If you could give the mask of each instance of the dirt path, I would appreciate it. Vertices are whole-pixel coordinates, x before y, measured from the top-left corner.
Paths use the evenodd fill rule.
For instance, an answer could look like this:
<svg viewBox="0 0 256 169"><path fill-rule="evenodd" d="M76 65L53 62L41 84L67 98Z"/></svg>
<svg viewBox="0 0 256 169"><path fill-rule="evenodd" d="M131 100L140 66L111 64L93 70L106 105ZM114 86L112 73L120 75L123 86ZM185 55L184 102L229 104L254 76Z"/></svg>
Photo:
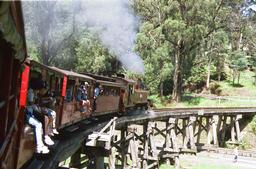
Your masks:
<svg viewBox="0 0 256 169"><path fill-rule="evenodd" d="M234 162L234 156L232 155L220 154L203 152L202 153L198 153L196 156L186 155L181 155L180 157L181 167L185 169L195 169L199 168L210 169L256 169L256 160L255 158L245 157L238 157L238 162Z"/></svg>

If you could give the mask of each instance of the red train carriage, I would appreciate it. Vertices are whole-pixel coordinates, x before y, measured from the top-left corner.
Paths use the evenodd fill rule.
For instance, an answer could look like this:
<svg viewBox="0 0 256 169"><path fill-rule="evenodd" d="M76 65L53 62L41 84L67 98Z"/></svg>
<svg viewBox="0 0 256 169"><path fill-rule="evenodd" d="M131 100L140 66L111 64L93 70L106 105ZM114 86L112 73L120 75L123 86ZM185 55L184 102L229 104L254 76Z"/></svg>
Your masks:
<svg viewBox="0 0 256 169"><path fill-rule="evenodd" d="M60 92L62 91L63 86L63 82L65 78L65 75L49 67L32 60L27 59L25 69L23 70L21 83L20 102L21 106L25 107L26 105L27 92L31 82L33 79L37 79L40 74L42 79L47 84L47 88L49 92L53 92L53 90L56 94L56 100L57 98L59 104L56 106L54 108L57 114L57 117L61 116L62 110L61 112L62 108L63 97ZM17 169L23 166L28 160L32 158L34 151L35 146L34 143L34 133L32 129L32 128L23 121L20 126L22 130L21 131L20 144L19 148L18 161ZM46 116L42 122L43 123L45 127L47 122L47 118ZM24 119L25 117L25 113L23 110L20 119ZM57 118L57 128L59 125L59 119ZM58 92L59 94L56 93Z"/></svg>
<svg viewBox="0 0 256 169"><path fill-rule="evenodd" d="M55 67L51 67L44 65L32 60L27 60L26 62L27 66L23 73L26 74L27 78L22 80L22 84L26 84L25 89L23 93L25 95L23 101L25 106L26 100L27 90L30 82L40 76L41 80L45 82L47 91L54 94L57 101L57 104L52 108L56 111L57 121L57 127L61 128L81 120L88 117L90 114L86 114L80 112L79 107L79 103L76 99L77 90L80 84L87 82L91 84L95 83L95 80L93 78L73 72L60 69ZM23 123L22 129L23 128L21 135L21 141L19 149L20 151L18 162L18 168L22 167L28 160L32 158L34 151L34 134L29 126ZM93 88L92 85L88 94L92 98ZM45 116L45 121L43 121L44 126L46 126L47 121Z"/></svg>
<svg viewBox="0 0 256 169"><path fill-rule="evenodd" d="M66 94L62 103L62 112L60 116L60 126L63 127L67 125L71 124L85 118L89 117L91 112L89 112L89 110L84 111L86 112L81 112L80 109L81 108L80 101L77 100L78 88L86 82L89 84L88 89L88 98L89 100L93 100L93 84L95 84L95 79L91 77L81 74L76 73L74 72L61 69L54 67L50 67L60 73L61 73L67 77L66 86L67 87L63 86L63 89L64 87L66 91L61 91Z"/></svg>
<svg viewBox="0 0 256 169"><path fill-rule="evenodd" d="M0 5L0 72L0 77L1 81L0 86L0 116L1 114L0 123L0 168L4 169L15 168L17 167L18 152L20 132L21 119L20 118L21 114L18 105L19 83L21 75L20 76L21 69L24 69L23 62L26 57L26 46L24 32L24 26L23 22L21 6L21 2L15 1L11 1L7 2L1 2Z"/></svg>

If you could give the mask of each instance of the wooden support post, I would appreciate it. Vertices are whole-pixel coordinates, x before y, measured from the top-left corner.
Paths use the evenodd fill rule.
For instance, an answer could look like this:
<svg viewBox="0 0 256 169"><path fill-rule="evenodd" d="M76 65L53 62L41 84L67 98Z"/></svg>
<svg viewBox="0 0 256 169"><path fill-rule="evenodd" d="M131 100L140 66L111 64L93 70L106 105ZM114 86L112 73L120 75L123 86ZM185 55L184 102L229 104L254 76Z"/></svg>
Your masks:
<svg viewBox="0 0 256 169"><path fill-rule="evenodd" d="M104 169L105 168L104 165L104 157L102 156L96 156L96 169Z"/></svg>
<svg viewBox="0 0 256 169"><path fill-rule="evenodd" d="M230 121L231 129L231 141L234 142L235 142L235 131L234 118L233 116L229 117L231 118L231 123Z"/></svg>
<svg viewBox="0 0 256 169"><path fill-rule="evenodd" d="M187 145L188 141L187 135L188 131L186 130L188 130L187 125L187 119L183 119L182 123L183 121L182 125L183 123L183 130L182 128L183 132L182 135L183 133L183 148L186 149L187 149Z"/></svg>
<svg viewBox="0 0 256 169"><path fill-rule="evenodd" d="M206 121L207 131L207 144L210 145L212 140L211 129L211 120L212 122L211 117L206 117Z"/></svg>
<svg viewBox="0 0 256 169"><path fill-rule="evenodd" d="M154 122L148 122L147 128L146 137L144 141L145 142L144 147L143 164L143 168L147 168L156 166L158 163L157 151L154 139L154 130L156 126L156 123Z"/></svg>
<svg viewBox="0 0 256 169"><path fill-rule="evenodd" d="M129 136L132 138L129 140L128 153L130 153L131 158L132 162L132 168L140 168L140 163L139 165L140 161L138 155L139 153L137 139L136 141L135 135L134 133L138 130L135 128L128 127L128 136Z"/></svg>
<svg viewBox="0 0 256 169"><path fill-rule="evenodd" d="M121 151L122 159L122 168L126 168L127 166L127 161L126 150L125 145L127 134L127 124L125 127L121 129L121 138L122 142L121 140L122 153Z"/></svg>
<svg viewBox="0 0 256 169"><path fill-rule="evenodd" d="M213 144L216 146L218 146L218 142L217 131L217 125L216 125L218 122L218 117L219 119L218 115L214 115L212 119L212 125L213 139Z"/></svg>
<svg viewBox="0 0 256 169"><path fill-rule="evenodd" d="M225 143L225 138L226 130L226 126L227 116L224 116L222 128L221 139L221 146L223 147Z"/></svg>
<svg viewBox="0 0 256 169"><path fill-rule="evenodd" d="M237 141L240 142L241 140L241 134L240 130L239 121L242 117L242 115L236 115L235 122L236 131Z"/></svg>
<svg viewBox="0 0 256 169"><path fill-rule="evenodd" d="M196 117L191 116L190 118L189 116L189 120L188 127L189 133L190 147L192 149L196 149L194 137L194 129L193 131L194 122L196 121Z"/></svg>
<svg viewBox="0 0 256 169"><path fill-rule="evenodd" d="M175 164L175 169L180 169L180 167L179 156L175 156L174 160Z"/></svg>
<svg viewBox="0 0 256 169"><path fill-rule="evenodd" d="M219 116L217 124L217 135L219 139L220 130L223 117L224 116L220 115Z"/></svg>
<svg viewBox="0 0 256 169"><path fill-rule="evenodd" d="M116 162L115 154L116 156L116 151L115 147L111 147L111 148L109 156L109 169L115 169L115 160Z"/></svg>
<svg viewBox="0 0 256 169"><path fill-rule="evenodd" d="M198 127L197 139L197 143L200 143L200 139L202 130L202 118L204 117L197 117L199 118Z"/></svg>
<svg viewBox="0 0 256 169"><path fill-rule="evenodd" d="M148 151L148 146L147 131L148 126L149 125L145 124L143 126L144 142L144 149L143 160L143 164L142 165L143 169L147 169L147 165Z"/></svg>
<svg viewBox="0 0 256 169"><path fill-rule="evenodd" d="M175 134L176 119L174 118L169 118L167 122L166 123L166 136L164 152L167 156L166 157L166 163L170 165L171 163L171 159L169 155L174 153L178 153L178 147L176 141L176 132ZM175 154L175 158L177 156L178 158L178 154L176 156Z"/></svg>

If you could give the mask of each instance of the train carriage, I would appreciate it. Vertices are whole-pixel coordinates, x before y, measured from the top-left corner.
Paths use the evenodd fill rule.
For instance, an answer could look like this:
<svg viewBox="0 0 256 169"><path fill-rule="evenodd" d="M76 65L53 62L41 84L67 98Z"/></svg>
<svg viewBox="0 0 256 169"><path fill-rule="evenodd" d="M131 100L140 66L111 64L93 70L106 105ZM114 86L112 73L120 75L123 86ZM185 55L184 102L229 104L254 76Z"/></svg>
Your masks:
<svg viewBox="0 0 256 169"><path fill-rule="evenodd" d="M117 82L116 83L116 79L109 77L99 75L88 73L83 73L81 74L87 75L97 80L96 81L95 87L97 85L100 85L102 92L101 92L99 97L95 100L91 100L92 104L94 102L96 102L96 110L94 110L94 112L93 116L97 116L109 113L120 112L122 108L120 108L120 98L121 90L125 88L124 84Z"/></svg>
<svg viewBox="0 0 256 169"><path fill-rule="evenodd" d="M32 86L32 81L36 81L39 77L40 75L41 80L45 82L46 86L45 86L49 93L54 92L55 92L56 98L58 101L58 105L54 107L52 107L56 112L56 116L61 118L61 106L63 101L63 97L61 94L57 94L59 90L59 92L61 92L63 84L63 80L65 77L65 75L47 66L32 60L28 59L27 59L25 63L26 63L25 68L22 73L21 87L20 96L20 105L25 108L27 101L26 101L28 90L29 88L38 88L36 83ZM25 124L24 120L23 121L21 125L22 132L21 133L18 160L17 168L19 168L23 166L29 159L31 159L34 153L34 147L35 149L34 140L34 133L31 127L27 124ZM40 120L43 124L43 126L46 126L48 121L47 116ZM25 119L25 113L23 108L21 119L24 119ZM60 126L60 120L57 118L57 127Z"/></svg>
<svg viewBox="0 0 256 169"><path fill-rule="evenodd" d="M120 105L119 105L121 89L125 87L122 84L114 82L108 81L98 80L95 82L99 84L102 91L100 95L96 100L96 109L93 115L96 116L109 113L119 112L120 110Z"/></svg>
<svg viewBox="0 0 256 169"><path fill-rule="evenodd" d="M136 88L136 81L129 79L125 78L117 77L115 78L118 83L122 83L125 87L126 85L125 92L123 102L126 109L129 109L135 107L145 107L146 109L148 102L147 98L148 96L148 91L140 88Z"/></svg>
<svg viewBox="0 0 256 169"><path fill-rule="evenodd" d="M77 93L79 86L84 84L86 82L89 84L91 84L88 89L88 97L92 102L93 92L93 84L95 84L95 79L91 77L81 74L76 73L71 71L69 71L54 67L50 67L53 69L59 72L64 74L67 77L66 82L66 86L62 86L64 87L66 91L62 91L65 96L64 98L63 105L62 114L60 122L61 126L63 127L70 124L74 123L82 119L87 118L89 117L91 112L90 113L88 109L85 113L81 113L80 108L80 101L77 100Z"/></svg>

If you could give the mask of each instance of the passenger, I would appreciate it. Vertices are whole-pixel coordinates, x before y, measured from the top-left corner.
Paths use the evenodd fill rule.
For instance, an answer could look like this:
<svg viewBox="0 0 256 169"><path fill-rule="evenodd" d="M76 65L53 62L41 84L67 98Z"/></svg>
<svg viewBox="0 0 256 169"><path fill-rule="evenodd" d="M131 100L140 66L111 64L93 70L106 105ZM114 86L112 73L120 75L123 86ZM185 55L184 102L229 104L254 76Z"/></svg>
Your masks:
<svg viewBox="0 0 256 169"><path fill-rule="evenodd" d="M45 154L49 153L49 151L48 147L44 145L42 138L43 135L42 124L36 117L36 113L40 113L38 112L40 111L38 107L34 102L34 94L33 89L30 88L28 91L28 106L26 106L25 113L25 122L31 126L34 130L35 139L36 149L36 153L40 153Z"/></svg>
<svg viewBox="0 0 256 169"><path fill-rule="evenodd" d="M104 92L103 91L102 86L98 83L96 83L94 91L94 95L93 100L94 98L93 106L93 110L94 112L97 108L97 98L99 97L100 93Z"/></svg>
<svg viewBox="0 0 256 169"><path fill-rule="evenodd" d="M47 90L46 91L47 84L42 78L42 74L40 73L37 78L32 78L30 84L31 84L31 88L37 91L38 92L34 93L36 98L35 101L39 104L38 107L40 108L41 116L42 121L44 121L44 116L48 116L47 117L49 121L50 122L46 122L46 125L42 125L44 126L44 135L45 133L44 139L45 143L49 145L53 145L54 144L53 140L49 137L49 135L58 134L58 133L55 126L56 118L56 112L46 107L48 107L43 103L42 99L44 96ZM51 125L52 127L51 131L49 131L49 128ZM43 124L45 124L44 122Z"/></svg>
<svg viewBox="0 0 256 169"><path fill-rule="evenodd" d="M142 91L145 87L145 86L141 79L139 78L136 85L136 89L142 89Z"/></svg>
<svg viewBox="0 0 256 169"><path fill-rule="evenodd" d="M92 110L91 109L90 100L89 102L88 95L88 87L90 86L88 82L85 82L84 85L80 85L79 89L78 87L77 101L81 102L80 103L80 112L84 113L86 112L91 113Z"/></svg>
<svg viewBox="0 0 256 169"><path fill-rule="evenodd" d="M46 88L44 88L39 91L40 98L39 96L39 103L42 108L45 109L46 113L47 118L48 116L49 122L46 126L45 133L45 134L48 140L49 135L51 136L58 135L59 133L56 128L56 112L52 109L54 109L56 103L56 99L53 96L53 95L47 92Z"/></svg>

